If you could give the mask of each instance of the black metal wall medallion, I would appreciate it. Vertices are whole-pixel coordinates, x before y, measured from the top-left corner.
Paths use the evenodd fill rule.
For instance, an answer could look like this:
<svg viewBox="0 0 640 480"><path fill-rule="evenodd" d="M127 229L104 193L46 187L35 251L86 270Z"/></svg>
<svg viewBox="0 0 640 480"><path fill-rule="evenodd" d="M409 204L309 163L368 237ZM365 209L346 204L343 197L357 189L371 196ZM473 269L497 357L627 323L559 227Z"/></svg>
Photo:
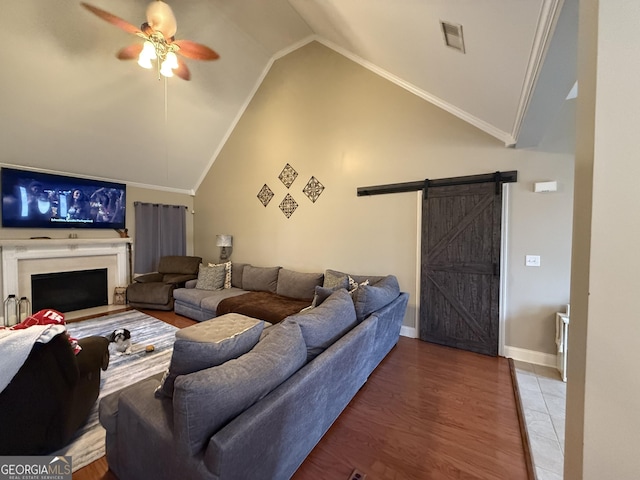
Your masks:
<svg viewBox="0 0 640 480"><path fill-rule="evenodd" d="M297 208L298 204L290 194L287 194L280 204L279 207L286 217L290 218Z"/></svg>
<svg viewBox="0 0 640 480"><path fill-rule="evenodd" d="M324 190L324 186L315 176L311 176L302 191L312 203L316 202ZM288 190L299 175L297 171L287 162L278 177L278 178ZM299 205L288 192L278 206L287 219L291 217ZM257 197L265 208L268 205L275 195L269 186L265 183L258 193Z"/></svg>
<svg viewBox="0 0 640 480"><path fill-rule="evenodd" d="M278 177L287 188L291 188L290 187L298 176L298 174L294 168L288 163L287 163L283 169Z"/></svg>
<svg viewBox="0 0 640 480"><path fill-rule="evenodd" d="M313 176L312 176L304 188L303 192L314 204L316 201L322 193L325 187Z"/></svg>
<svg viewBox="0 0 640 480"><path fill-rule="evenodd" d="M267 184L264 184L264 185L259 192L257 196L261 203L266 207L274 196L274 194Z"/></svg>

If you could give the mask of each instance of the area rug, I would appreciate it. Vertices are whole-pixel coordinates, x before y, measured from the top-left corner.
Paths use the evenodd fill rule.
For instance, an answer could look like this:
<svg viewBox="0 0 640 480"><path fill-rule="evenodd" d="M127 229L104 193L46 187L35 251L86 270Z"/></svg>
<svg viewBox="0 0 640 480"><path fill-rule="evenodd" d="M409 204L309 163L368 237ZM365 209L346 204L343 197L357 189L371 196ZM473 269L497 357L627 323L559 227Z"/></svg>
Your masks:
<svg viewBox="0 0 640 480"><path fill-rule="evenodd" d="M79 430L69 445L54 454L72 456L73 472L105 455L105 431L98 421L98 409L99 399L137 381L165 370L169 365L177 328L138 311L132 310L125 312L67 324L67 329L72 337L81 338L93 335L109 336L116 328L126 328L131 332L132 348L132 355L116 355L114 344L110 344L110 361L108 369L101 373L101 382L99 398L92 410L85 425ZM149 345L154 345L154 351L147 353L145 349Z"/></svg>

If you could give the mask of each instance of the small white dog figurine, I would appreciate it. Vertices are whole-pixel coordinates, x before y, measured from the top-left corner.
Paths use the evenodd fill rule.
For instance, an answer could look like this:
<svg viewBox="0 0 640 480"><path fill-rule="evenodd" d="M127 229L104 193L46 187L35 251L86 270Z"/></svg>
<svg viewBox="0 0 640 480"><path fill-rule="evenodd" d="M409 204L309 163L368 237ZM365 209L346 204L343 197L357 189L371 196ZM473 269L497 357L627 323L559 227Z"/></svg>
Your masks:
<svg viewBox="0 0 640 480"><path fill-rule="evenodd" d="M125 329L116 329L108 338L110 342L115 343L116 355L129 355L132 353L131 348L131 335L129 330Z"/></svg>

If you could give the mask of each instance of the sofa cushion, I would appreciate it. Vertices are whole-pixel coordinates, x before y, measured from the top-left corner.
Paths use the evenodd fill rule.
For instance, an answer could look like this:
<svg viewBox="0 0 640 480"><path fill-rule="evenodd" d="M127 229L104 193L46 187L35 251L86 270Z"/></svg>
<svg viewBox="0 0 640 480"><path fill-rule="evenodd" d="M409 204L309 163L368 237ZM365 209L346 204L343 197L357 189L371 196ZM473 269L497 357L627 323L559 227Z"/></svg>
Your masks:
<svg viewBox="0 0 640 480"><path fill-rule="evenodd" d="M243 315L232 313L182 329L177 332L170 365L156 392L157 396L172 396L176 377L219 365L231 359L236 358L250 350L257 342L264 326L264 322Z"/></svg>
<svg viewBox="0 0 640 480"><path fill-rule="evenodd" d="M176 285L180 285L184 284L188 281L197 277L192 274L178 274L170 273L163 275L162 282L167 283L175 284Z"/></svg>
<svg viewBox="0 0 640 480"><path fill-rule="evenodd" d="M334 292L318 307L288 317L282 323L295 323L299 325L306 345L307 353L307 361L310 361L321 353L349 330L357 323L354 305L351 297L345 289L339 289Z"/></svg>
<svg viewBox="0 0 640 480"><path fill-rule="evenodd" d="M209 290L218 290L223 288L225 279L226 271L225 265L223 264L208 266L201 264L199 268L198 277L196 285L196 289Z"/></svg>
<svg viewBox="0 0 640 480"><path fill-rule="evenodd" d="M380 280L374 284L360 284L352 294L352 298L354 303L358 322L364 320L368 315L393 301L400 293L399 285L396 276L390 275Z"/></svg>
<svg viewBox="0 0 640 480"><path fill-rule="evenodd" d="M246 265L243 270L242 285L244 290L255 291L265 291L275 293L277 290L278 274L281 267L255 267L250 265Z"/></svg>
<svg viewBox="0 0 640 480"><path fill-rule="evenodd" d="M231 277L232 273L231 268L232 263L233 262L229 261L228 262L220 264L216 264L210 263L207 265L210 267L215 267L224 266L225 272L224 283L223 288L227 289L232 287L231 286Z"/></svg>
<svg viewBox="0 0 640 480"><path fill-rule="evenodd" d="M315 293L315 287L323 284L324 273L302 273L282 268L279 270L277 284L277 294L283 296L297 299L312 300Z"/></svg>
<svg viewBox="0 0 640 480"><path fill-rule="evenodd" d="M201 257L189 256L165 256L160 258L158 268L158 272L164 274L169 273L190 274L195 275L198 271L198 267L201 261Z"/></svg>
<svg viewBox="0 0 640 480"><path fill-rule="evenodd" d="M194 288L179 288L174 290L173 295L176 301L180 301L186 304L199 308L202 306L202 302L212 297L226 298L226 293L235 290L239 291L241 293L245 293L244 291L236 289L231 289L227 290L225 289L212 291L208 290L202 290ZM215 308L213 310L215 313Z"/></svg>
<svg viewBox="0 0 640 480"><path fill-rule="evenodd" d="M242 281L244 267L248 264L243 263L232 262L231 267L231 286L237 288L243 288Z"/></svg>
<svg viewBox="0 0 640 480"><path fill-rule="evenodd" d="M195 455L203 449L214 433L236 416L264 397L298 370L306 362L306 347L299 327L295 324L286 326L278 325L270 329L270 333L249 352L238 358L212 368L176 378L174 394L174 428L178 438L177 445L186 446L188 455Z"/></svg>

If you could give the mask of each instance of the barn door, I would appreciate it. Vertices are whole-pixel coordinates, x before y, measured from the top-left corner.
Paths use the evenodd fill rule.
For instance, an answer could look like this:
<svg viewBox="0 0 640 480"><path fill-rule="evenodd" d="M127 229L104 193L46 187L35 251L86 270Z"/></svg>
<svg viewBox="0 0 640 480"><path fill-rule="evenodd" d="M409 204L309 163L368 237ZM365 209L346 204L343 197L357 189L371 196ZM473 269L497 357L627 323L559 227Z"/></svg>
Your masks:
<svg viewBox="0 0 640 480"><path fill-rule="evenodd" d="M424 195L422 213L420 338L426 341L495 356L498 352L499 318L500 259L502 192L501 183L488 182L442 186L429 186Z"/></svg>

